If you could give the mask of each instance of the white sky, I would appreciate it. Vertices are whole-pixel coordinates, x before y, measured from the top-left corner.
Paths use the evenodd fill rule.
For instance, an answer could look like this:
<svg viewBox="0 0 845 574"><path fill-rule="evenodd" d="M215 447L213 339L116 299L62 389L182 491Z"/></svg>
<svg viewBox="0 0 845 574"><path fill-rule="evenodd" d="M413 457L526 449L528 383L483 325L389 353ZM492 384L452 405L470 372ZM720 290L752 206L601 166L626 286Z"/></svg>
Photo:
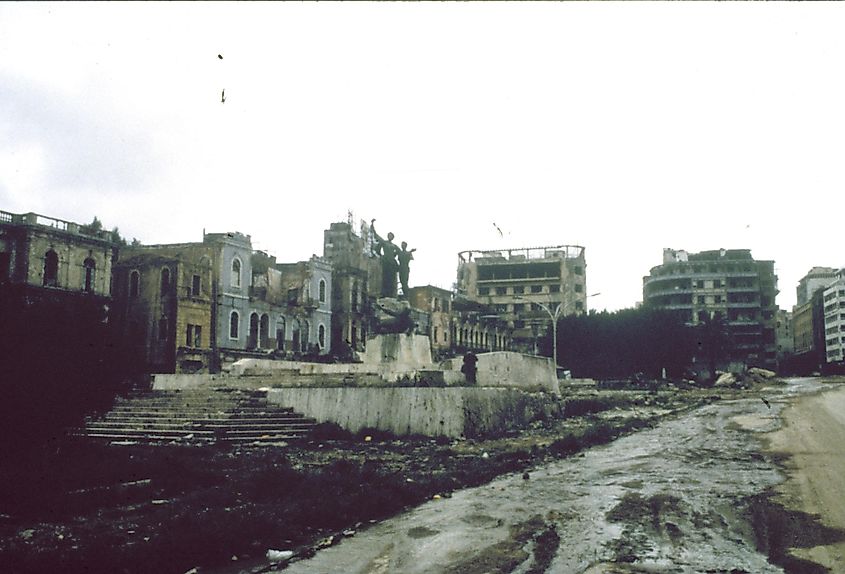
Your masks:
<svg viewBox="0 0 845 574"><path fill-rule="evenodd" d="M353 210L356 219L378 218L376 227L417 248L410 283L452 286L460 250L574 244L586 246L588 292L602 292L590 306L613 310L632 306L642 298L642 277L661 262L664 246L691 251L750 248L755 259L774 259L779 277L779 306L792 309L797 281L814 265L844 267L842 223L845 155L845 12L841 3L323 3L4 3L0 3L0 210L41 214L84 223L97 215L106 226L148 244L201 240L202 232L242 231L283 263L322 254L323 230Z"/></svg>

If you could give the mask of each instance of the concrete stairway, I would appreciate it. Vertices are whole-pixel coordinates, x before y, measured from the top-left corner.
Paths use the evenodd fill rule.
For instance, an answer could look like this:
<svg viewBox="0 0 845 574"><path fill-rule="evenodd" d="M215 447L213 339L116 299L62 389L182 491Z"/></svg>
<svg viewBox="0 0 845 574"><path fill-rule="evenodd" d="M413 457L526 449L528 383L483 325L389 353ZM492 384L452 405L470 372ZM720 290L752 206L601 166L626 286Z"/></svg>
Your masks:
<svg viewBox="0 0 845 574"><path fill-rule="evenodd" d="M289 441L303 437L314 427L315 421L284 407L268 404L265 391L214 388L210 389L174 391L145 391L118 398L114 407L102 417L88 420L84 428L75 433L79 436L116 441L160 442L165 441L206 442L226 441L249 442L268 442Z"/></svg>

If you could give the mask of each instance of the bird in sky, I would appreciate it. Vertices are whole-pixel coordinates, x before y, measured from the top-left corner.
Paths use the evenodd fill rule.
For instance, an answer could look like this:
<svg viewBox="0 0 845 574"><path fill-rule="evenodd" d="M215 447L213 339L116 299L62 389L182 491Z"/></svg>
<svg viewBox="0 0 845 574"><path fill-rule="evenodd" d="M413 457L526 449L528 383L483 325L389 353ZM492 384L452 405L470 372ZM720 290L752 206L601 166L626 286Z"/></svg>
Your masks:
<svg viewBox="0 0 845 574"><path fill-rule="evenodd" d="M221 93L221 103L225 103L225 88Z"/></svg>
<svg viewBox="0 0 845 574"><path fill-rule="evenodd" d="M495 222L493 222L493 226L494 226L501 237L504 237L504 235L502 231L499 227Z"/></svg>

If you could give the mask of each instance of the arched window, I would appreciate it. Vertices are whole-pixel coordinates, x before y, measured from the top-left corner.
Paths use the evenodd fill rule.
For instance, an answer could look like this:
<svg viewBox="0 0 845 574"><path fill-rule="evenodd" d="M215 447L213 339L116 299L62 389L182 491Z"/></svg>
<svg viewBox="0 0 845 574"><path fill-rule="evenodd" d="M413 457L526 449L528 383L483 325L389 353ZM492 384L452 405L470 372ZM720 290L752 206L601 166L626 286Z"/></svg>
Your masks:
<svg viewBox="0 0 845 574"><path fill-rule="evenodd" d="M163 267L161 271L160 285L160 289L161 295L167 295L170 291L171 277L171 273L169 267Z"/></svg>
<svg viewBox="0 0 845 574"><path fill-rule="evenodd" d="M258 313L253 312L250 316L249 325L249 333L247 343L247 349L252 350L258 348L259 324L260 321Z"/></svg>
<svg viewBox="0 0 845 574"><path fill-rule="evenodd" d="M321 303L325 303L326 301L326 281L322 278L319 283L319 302Z"/></svg>
<svg viewBox="0 0 845 574"><path fill-rule="evenodd" d="M236 258L232 260L231 271L231 276L230 283L232 287L241 287L241 261Z"/></svg>
<svg viewBox="0 0 845 574"><path fill-rule="evenodd" d="M321 350L326 348L325 347L325 326L321 323L318 328L318 343Z"/></svg>
<svg viewBox="0 0 845 574"><path fill-rule="evenodd" d="M96 261L93 258L89 257L84 260L83 266L84 274L83 291L90 293L94 291L95 281Z"/></svg>
<svg viewBox="0 0 845 574"><path fill-rule="evenodd" d="M129 281L129 296L133 298L138 297L139 293L140 283L140 272L136 270L132 270L130 274Z"/></svg>
<svg viewBox="0 0 845 574"><path fill-rule="evenodd" d="M45 253L44 263L43 284L45 286L52 286L54 287L58 285L58 255L51 249Z"/></svg>
<svg viewBox="0 0 845 574"><path fill-rule="evenodd" d="M239 338L239 315L237 311L233 311L230 313L229 330L229 338L235 340Z"/></svg>

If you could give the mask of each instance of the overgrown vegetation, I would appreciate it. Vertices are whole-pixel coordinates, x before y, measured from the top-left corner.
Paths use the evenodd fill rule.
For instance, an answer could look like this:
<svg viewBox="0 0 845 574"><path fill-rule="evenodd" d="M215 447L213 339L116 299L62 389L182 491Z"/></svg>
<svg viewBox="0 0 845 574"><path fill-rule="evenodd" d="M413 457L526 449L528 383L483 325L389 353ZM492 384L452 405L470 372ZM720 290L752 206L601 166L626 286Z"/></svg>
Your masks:
<svg viewBox="0 0 845 574"><path fill-rule="evenodd" d="M586 315L562 317L558 323L558 362L573 372L573 376L605 379L630 377L636 373L643 373L652 378L661 377L664 367L669 377L681 377L689 366L693 355L697 349L697 339L694 330L687 327L670 312L643 307L612 312L591 313ZM551 357L552 335L548 333L541 343L541 351Z"/></svg>

